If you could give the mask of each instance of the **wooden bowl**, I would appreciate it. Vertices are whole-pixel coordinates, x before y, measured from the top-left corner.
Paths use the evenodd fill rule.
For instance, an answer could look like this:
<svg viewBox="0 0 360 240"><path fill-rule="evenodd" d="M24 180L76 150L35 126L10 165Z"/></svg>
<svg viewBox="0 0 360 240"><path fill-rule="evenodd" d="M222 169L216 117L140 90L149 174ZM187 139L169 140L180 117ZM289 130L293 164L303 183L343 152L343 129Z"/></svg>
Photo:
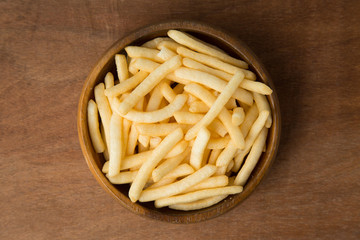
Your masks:
<svg viewBox="0 0 360 240"><path fill-rule="evenodd" d="M78 108L78 119L77 124L80 143L86 161L91 171L101 186L125 207L130 210L140 215L168 222L177 223L190 223L197 222L212 218L224 213L235 207L254 191L255 187L259 184L275 158L280 138L280 113L278 100L273 83L268 73L255 55L243 42L219 29L205 24L191 21L174 21L149 26L136 31L121 39L114 43L99 60L85 81L80 98ZM274 91L268 98L272 112L273 123L268 135L266 152L263 153L257 165L251 175L242 193L236 195L232 195L215 205L205 209L187 212L174 210L167 208L163 208L159 209L155 208L153 202L143 203L132 203L128 197L129 185L112 185L101 171L104 161L102 154L97 154L93 149L88 130L86 109L88 100L94 98L93 91L95 85L104 80L106 73L110 71L115 75L116 73L114 59L115 53L124 52L124 47L130 45L140 45L145 42L156 37L165 36L169 29L176 29L188 32L202 40L217 46L233 56L244 60L249 63L249 67L257 76L258 80L268 84Z"/></svg>

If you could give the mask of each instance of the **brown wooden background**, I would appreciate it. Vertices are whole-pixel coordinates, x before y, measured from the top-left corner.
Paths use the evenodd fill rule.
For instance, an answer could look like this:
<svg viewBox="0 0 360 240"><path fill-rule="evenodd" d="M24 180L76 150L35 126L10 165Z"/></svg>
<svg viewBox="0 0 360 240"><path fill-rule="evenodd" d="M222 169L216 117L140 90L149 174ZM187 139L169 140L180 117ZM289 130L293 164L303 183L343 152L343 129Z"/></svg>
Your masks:
<svg viewBox="0 0 360 240"><path fill-rule="evenodd" d="M278 0L250 1L165 1L85 1L51 1L47 0L31 1L8 0L0 2L0 233L0 239L123 239L206 239L360 239L360 233L360 13L360 1L282 1ZM254 193L242 204L226 214L209 221L188 225L169 224L140 217L126 210L102 189L88 169L79 146L76 125L77 104L84 79L103 52L117 39L144 25L171 19L200 20L231 32L248 44L263 62L274 79L282 110L283 132L278 157L270 172Z"/></svg>

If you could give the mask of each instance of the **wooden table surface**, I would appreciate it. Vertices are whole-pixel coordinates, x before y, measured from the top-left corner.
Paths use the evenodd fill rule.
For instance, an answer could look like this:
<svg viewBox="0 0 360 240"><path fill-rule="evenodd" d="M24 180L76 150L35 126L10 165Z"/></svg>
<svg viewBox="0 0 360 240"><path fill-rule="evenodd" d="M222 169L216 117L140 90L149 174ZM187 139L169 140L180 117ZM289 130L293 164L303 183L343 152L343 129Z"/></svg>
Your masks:
<svg viewBox="0 0 360 240"><path fill-rule="evenodd" d="M264 1L165 1L98 1L54 1L44 0L34 1L6 0L0 2L0 165L0 239L139 239L143 236L147 239L360 239L360 234L360 10L360 1ZM77 105L81 89L86 76L104 51L116 40L145 25L171 19L199 20L222 28L234 34L248 44L263 62L272 76L279 96L282 114L282 136L277 158L268 175L251 196L233 210L212 220L188 225L170 224L137 216L123 207L102 189L88 169L79 145L76 124Z"/></svg>

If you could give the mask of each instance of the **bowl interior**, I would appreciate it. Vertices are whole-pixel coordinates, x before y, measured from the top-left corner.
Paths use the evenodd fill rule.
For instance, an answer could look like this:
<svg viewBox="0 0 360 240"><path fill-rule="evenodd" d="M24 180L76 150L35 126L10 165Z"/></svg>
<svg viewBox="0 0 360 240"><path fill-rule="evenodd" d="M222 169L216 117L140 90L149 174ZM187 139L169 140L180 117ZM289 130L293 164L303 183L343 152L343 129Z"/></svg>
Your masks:
<svg viewBox="0 0 360 240"><path fill-rule="evenodd" d="M197 222L217 216L229 210L245 199L255 188L261 180L274 159L276 154L279 142L280 130L280 114L278 101L274 87L268 73L257 58L245 44L220 30L200 23L188 22L169 22L150 26L139 30L118 41L111 47L106 52L94 68L86 80L80 99L78 113L78 129L80 142L84 156L90 169L98 181L104 189L121 202L123 206L138 214L165 221L183 223ZM105 161L102 155L95 152L92 146L88 130L86 109L87 103L90 99L94 99L93 88L99 83L103 81L107 72L112 72L116 77L116 70L114 58L116 53L124 53L124 47L130 45L140 45L151 39L158 37L165 36L169 29L176 29L187 32L200 39L209 43L217 46L232 56L242 59L249 63L249 68L257 75L258 81L266 82L274 91L268 98L272 111L273 123L268 135L266 152L262 154L261 158L252 173L242 193L234 196L230 196L214 206L205 209L186 212L173 210L168 208L155 208L153 202L141 203L132 203L127 196L128 196L129 185L112 185L107 179L101 171L103 165Z"/></svg>

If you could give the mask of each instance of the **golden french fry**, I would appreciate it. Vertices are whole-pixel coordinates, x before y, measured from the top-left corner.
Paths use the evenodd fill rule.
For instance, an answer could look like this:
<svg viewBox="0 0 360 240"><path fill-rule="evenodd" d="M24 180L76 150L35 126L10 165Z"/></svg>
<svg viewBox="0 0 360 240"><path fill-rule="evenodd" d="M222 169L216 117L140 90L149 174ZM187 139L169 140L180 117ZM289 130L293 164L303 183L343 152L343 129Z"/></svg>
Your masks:
<svg viewBox="0 0 360 240"><path fill-rule="evenodd" d="M174 90L175 94L178 94L183 93L184 89L184 85L182 84L177 84L173 89L173 92Z"/></svg>
<svg viewBox="0 0 360 240"><path fill-rule="evenodd" d="M167 37L157 37L159 38L155 38L143 44L142 47L151 48L155 49L156 47L157 49L158 44L164 41L168 41L173 42L172 39L171 39Z"/></svg>
<svg viewBox="0 0 360 240"><path fill-rule="evenodd" d="M149 112L154 111L159 109L161 102L163 98L163 96L161 92L160 85L157 85L152 91L146 107L146 112Z"/></svg>
<svg viewBox="0 0 360 240"><path fill-rule="evenodd" d="M207 148L215 150L216 149L223 149L227 146L230 141L231 140L229 136L224 136L226 137L218 138L211 138L208 143Z"/></svg>
<svg viewBox="0 0 360 240"><path fill-rule="evenodd" d="M234 65L238 67L247 69L249 65L245 62L238 59L232 57L222 51L220 51L199 40L194 37L187 34L183 32L175 30L169 30L168 32L168 36L180 44L181 44L190 48L198 52L203 53L208 55L219 59L227 63Z"/></svg>
<svg viewBox="0 0 360 240"><path fill-rule="evenodd" d="M104 81L105 85L105 89L108 89L114 86L114 77L112 73L110 72L108 72L105 77ZM112 111L113 113L115 109L114 106L113 102L112 97L109 97L107 96L108 101L110 105L110 107Z"/></svg>
<svg viewBox="0 0 360 240"><path fill-rule="evenodd" d="M182 79L193 82L202 84L202 85L220 92L223 92L225 88L229 82L224 81L217 77L208 73L192 69L183 67L179 67L181 68L174 70L174 75ZM247 91L240 88L238 88L241 83L242 79L234 88L234 90L231 96L248 105L252 105L253 101L253 98L250 92Z"/></svg>
<svg viewBox="0 0 360 240"><path fill-rule="evenodd" d="M204 54L198 53L183 47L179 47L178 49L177 47L177 52L180 56L190 58L201 63L205 64L209 66L226 72L231 74L235 74L236 71L242 71L247 79L254 80L256 79L256 75L252 72L232 65L210 56Z"/></svg>
<svg viewBox="0 0 360 240"><path fill-rule="evenodd" d="M175 210L188 211L201 209L209 207L218 203L227 197L229 195L218 195L220 196L215 196L191 202L186 203L182 203L178 204L170 205L168 207Z"/></svg>
<svg viewBox="0 0 360 240"><path fill-rule="evenodd" d="M185 94L180 94L175 97L174 101L169 104L165 107L161 109L150 112L141 112L134 110L129 111L127 114L123 115L122 116L127 119L134 122L139 123L154 123L162 121L173 116L174 112L175 112L181 109L184 105L186 101L187 97ZM117 111L119 111L119 108L117 108ZM121 116L121 112L117 112L120 114Z"/></svg>
<svg viewBox="0 0 360 240"><path fill-rule="evenodd" d="M216 170L216 167L212 165L206 165L192 174L174 183L157 188L153 189L147 189L142 192L139 201L143 202L152 201L157 199L169 197L178 194L195 185L214 174Z"/></svg>
<svg viewBox="0 0 360 240"><path fill-rule="evenodd" d="M181 141L173 147L173 148L164 158L166 159L171 158L183 153L186 149L188 145L188 142L184 140Z"/></svg>
<svg viewBox="0 0 360 240"><path fill-rule="evenodd" d="M145 97L144 97L140 98L140 99L134 107L134 110L141 111L145 110L144 109ZM116 111L116 108L115 109Z"/></svg>
<svg viewBox="0 0 360 240"><path fill-rule="evenodd" d="M148 189L152 189L160 187L166 185L170 184L176 181L176 178L162 178L162 179L154 183L147 187L145 188Z"/></svg>
<svg viewBox="0 0 360 240"><path fill-rule="evenodd" d="M188 147L184 152L183 154L180 154L174 157L166 159L163 163L160 164L157 168L153 170L152 174L152 178L154 182L158 182L161 179L167 174L177 167L185 158L190 153L190 149Z"/></svg>
<svg viewBox="0 0 360 240"><path fill-rule="evenodd" d="M234 166L235 162L234 164L234 160L231 160L226 169L226 174L231 174L231 172L230 172Z"/></svg>
<svg viewBox="0 0 360 240"><path fill-rule="evenodd" d="M164 61L165 61L171 58L172 57L176 56L177 54L171 50L165 47L163 47L157 55L160 58Z"/></svg>
<svg viewBox="0 0 360 240"><path fill-rule="evenodd" d="M122 131L123 126L122 122L123 120L121 116L116 113L113 113L110 123L110 144L109 153L110 157L109 162L109 176L112 177L116 175L120 172L122 156L124 150L123 147L123 138L122 140L123 129Z"/></svg>
<svg viewBox="0 0 360 240"><path fill-rule="evenodd" d="M132 76L133 75L137 75L135 74L139 72L139 69L134 66L134 62L135 62L137 58L132 58L128 56L127 57L128 67L129 65L128 69Z"/></svg>
<svg viewBox="0 0 360 240"><path fill-rule="evenodd" d="M233 141L240 145L243 143L243 138L242 133L241 133L239 128L232 124L231 117L230 113L225 109L222 109L219 115L218 116L219 118L222 122L229 133L230 136ZM210 107L212 107L216 100L214 96L208 91L199 85L197 84L190 84L184 87L185 91L189 92L194 95L195 95L203 101Z"/></svg>
<svg viewBox="0 0 360 240"><path fill-rule="evenodd" d="M184 193L192 192L205 189L209 189L214 188L227 186L229 181L228 182L228 177L224 175L220 176L215 176L208 178L184 191Z"/></svg>
<svg viewBox="0 0 360 240"><path fill-rule="evenodd" d="M228 102L225 104L225 108L229 110L231 110L237 107L236 99L234 98L230 98Z"/></svg>
<svg viewBox="0 0 360 240"><path fill-rule="evenodd" d="M105 147L103 154L105 160L108 161L109 161L109 154L108 150L107 145L105 134L105 130L104 129L103 124L101 124L100 129L101 136L103 141L104 141Z"/></svg>
<svg viewBox="0 0 360 240"><path fill-rule="evenodd" d="M143 135L156 137L161 136L166 136L177 128L181 127L185 133L190 127L189 125L174 123L162 123L146 124L142 124L140 123L135 125L139 133Z"/></svg>
<svg viewBox="0 0 360 240"><path fill-rule="evenodd" d="M263 148L266 144L266 141L268 130L267 128L263 128L254 142L254 143L251 148L249 155L247 157L243 166L240 170L235 179L234 184L235 185L239 185L244 186L251 173L255 167L262 153Z"/></svg>
<svg viewBox="0 0 360 240"><path fill-rule="evenodd" d="M196 61L189 58L183 58L183 65L186 67L193 69L202 71L210 74L220 78L229 82L233 75L217 69L211 68L201 63Z"/></svg>
<svg viewBox="0 0 360 240"><path fill-rule="evenodd" d="M138 72L133 76L114 86L105 90L104 92L106 96L111 97L115 97L127 92L128 91L133 89L149 75L149 73L143 71L139 71L141 72Z"/></svg>
<svg viewBox="0 0 360 240"><path fill-rule="evenodd" d="M105 145L100 132L98 116L98 111L96 103L92 100L89 100L87 108L87 113L89 130L90 136L95 152L99 153L104 152L105 148Z"/></svg>
<svg viewBox="0 0 360 240"><path fill-rule="evenodd" d="M195 192L187 193L182 195L176 196L166 197L159 199L155 200L155 207L157 207L158 208L181 203L186 203L196 201L202 199L220 195L224 195L235 194L242 192L243 188L240 186L225 186L227 187L222 187L209 189L201 190Z"/></svg>
<svg viewBox="0 0 360 240"><path fill-rule="evenodd" d="M146 136L139 134L138 139L139 143L145 147L149 147L150 137L148 136Z"/></svg>
<svg viewBox="0 0 360 240"><path fill-rule="evenodd" d="M247 90L257 93L265 95L269 95L272 93L272 89L268 86L265 84L261 82L254 81L250 81L245 79L239 86Z"/></svg>
<svg viewBox="0 0 360 240"><path fill-rule="evenodd" d="M233 109L232 119L232 123L236 126L238 126L243 123L243 122L245 118L245 113L243 109L244 108L238 107L237 107Z"/></svg>
<svg viewBox="0 0 360 240"><path fill-rule="evenodd" d="M264 95L259 94L254 92L253 94L255 102L258 108L258 110L259 112L267 110L265 111L268 111L270 113L267 120L266 121L265 127L268 128L270 128L272 124L272 120L271 111L269 104L269 103Z"/></svg>
<svg viewBox="0 0 360 240"><path fill-rule="evenodd" d="M181 66L181 56L175 56L162 64L158 67L145 78L130 94L120 105L118 109L121 114L126 114L135 106L137 101L148 93L168 74L176 69Z"/></svg>
<svg viewBox="0 0 360 240"><path fill-rule="evenodd" d="M161 50L161 49L165 47L171 50L176 52L177 48L181 46L182 46L182 45L175 42L171 40L172 41L166 40L163 41L158 43L157 48Z"/></svg>
<svg viewBox="0 0 360 240"><path fill-rule="evenodd" d="M107 144L107 149L109 149L109 145L110 125L110 121L112 113L108 100L104 93L105 90L104 83L99 83L94 89L95 102L96 102L101 119L101 121L104 127L105 136Z"/></svg>
<svg viewBox="0 0 360 240"><path fill-rule="evenodd" d="M125 47L125 50L130 57L133 58L145 58L161 63L165 61L159 57L158 56L159 50L155 49L148 48L144 47L134 46L127 46L129 47Z"/></svg>
<svg viewBox="0 0 360 240"><path fill-rule="evenodd" d="M245 140L245 145L244 149L238 151L238 152L235 158L235 164L233 169L236 173L239 169L242 163L244 158L248 153L256 138L264 126L269 115L268 111L265 110L261 112L260 113L258 117L252 126Z"/></svg>
<svg viewBox="0 0 360 240"><path fill-rule="evenodd" d="M125 56L121 54L116 54L115 56L115 60L118 77L120 83L128 79L129 75L127 63L127 60Z"/></svg>
<svg viewBox="0 0 360 240"><path fill-rule="evenodd" d="M207 126L218 116L220 112L227 111L227 110L222 109L226 103L230 98L237 87L244 77L244 74L241 72L239 70L229 82L221 93L210 108L210 109L201 120L196 124L187 132L185 136L185 140L190 140L195 137L195 136L201 127ZM244 139L239 128L236 132L229 132L231 137L237 137L233 139L235 146L241 149L244 147Z"/></svg>
<svg viewBox="0 0 360 240"><path fill-rule="evenodd" d="M138 132L135 124L132 124L131 126L129 135L128 140L126 152L126 155L133 155L135 151L136 146L138 137Z"/></svg>
<svg viewBox="0 0 360 240"><path fill-rule="evenodd" d="M112 184L124 184L133 182L138 172L139 171L129 171L125 172L121 172L114 176L109 176L109 174L106 174L107 177Z"/></svg>
<svg viewBox="0 0 360 240"><path fill-rule="evenodd" d="M246 137L251 127L257 118L258 116L258 110L256 104L253 104L250 108L246 113L245 118L241 125L240 124L240 128L244 136L245 137Z"/></svg>
<svg viewBox="0 0 360 240"><path fill-rule="evenodd" d="M193 145L192 147L190 159L190 165L194 167L196 170L200 169L203 159L205 149L208 142L210 138L210 134L209 130L205 127L204 127L202 128L201 128L197 135Z"/></svg>
<svg viewBox="0 0 360 240"><path fill-rule="evenodd" d="M205 113L209 111L209 108L204 102L200 101L193 101L190 105L189 107L189 111L193 113Z"/></svg>
<svg viewBox="0 0 360 240"><path fill-rule="evenodd" d="M132 202L136 202L139 198L143 188L151 175L152 171L157 165L171 150L183 137L183 132L181 128L178 128L164 138L157 148L154 149L151 156L148 159L141 167L129 190L129 197Z"/></svg>
<svg viewBox="0 0 360 240"><path fill-rule="evenodd" d="M208 165L209 164L215 165L216 163L216 161L218 157L222 151L222 149L213 149L210 154L208 161Z"/></svg>
<svg viewBox="0 0 360 240"><path fill-rule="evenodd" d="M229 141L228 145L226 147L221 153L218 158L216 162L216 166L219 167L223 167L223 166L227 167L230 162L234 157L235 153L236 153L237 149L234 145L232 141Z"/></svg>
<svg viewBox="0 0 360 240"><path fill-rule="evenodd" d="M173 90L168 83L163 82L160 86L160 90L163 96L168 102L172 102L176 96L176 94Z"/></svg>
<svg viewBox="0 0 360 240"><path fill-rule="evenodd" d="M126 119L123 119L123 127L122 140L123 144L122 159L124 159L124 156L125 158L128 143L130 127L131 127L132 123Z"/></svg>
<svg viewBox="0 0 360 240"><path fill-rule="evenodd" d="M194 173L194 169L188 164L186 163L185 163L178 165L178 166L163 177L164 178L169 178L171 179L176 178L174 179L179 178L187 176L193 173Z"/></svg>
<svg viewBox="0 0 360 240"><path fill-rule="evenodd" d="M149 143L149 147L150 149L154 149L156 147L161 143L162 139L161 137L151 137Z"/></svg>

